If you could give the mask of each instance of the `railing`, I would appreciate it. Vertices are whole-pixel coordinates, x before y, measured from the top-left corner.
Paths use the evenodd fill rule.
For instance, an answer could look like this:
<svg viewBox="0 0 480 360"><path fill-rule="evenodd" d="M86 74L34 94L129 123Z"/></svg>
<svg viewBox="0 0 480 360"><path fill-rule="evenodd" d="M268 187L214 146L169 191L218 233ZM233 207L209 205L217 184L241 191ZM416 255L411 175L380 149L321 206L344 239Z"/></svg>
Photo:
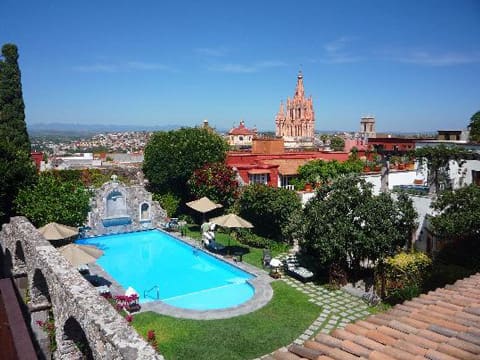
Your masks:
<svg viewBox="0 0 480 360"><path fill-rule="evenodd" d="M152 288L148 290L144 290L144 298L147 298L147 295L152 291L156 289L156 299L158 300L160 299L159 294L159 286L157 285L153 286Z"/></svg>

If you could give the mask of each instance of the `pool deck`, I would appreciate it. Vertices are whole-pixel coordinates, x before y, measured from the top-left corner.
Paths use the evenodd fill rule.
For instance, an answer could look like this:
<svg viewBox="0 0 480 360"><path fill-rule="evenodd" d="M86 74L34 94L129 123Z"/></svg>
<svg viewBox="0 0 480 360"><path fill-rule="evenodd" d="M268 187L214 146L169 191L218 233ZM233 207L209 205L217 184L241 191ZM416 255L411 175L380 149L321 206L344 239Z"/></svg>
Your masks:
<svg viewBox="0 0 480 360"><path fill-rule="evenodd" d="M225 257L208 251L200 247L198 240L170 232L168 234L196 248L198 251L202 251L222 261L239 268L255 276L255 277L247 281L254 287L255 292L252 298L244 303L234 307L217 310L202 310L204 311L186 309L174 307L161 301L153 301L141 304L141 308L140 312L151 311L178 318L184 318L201 320L222 319L229 318L250 313L259 309L266 305L273 298L273 291L270 284L273 280L266 271L244 262L235 262L233 257ZM89 265L92 274L100 276L109 282L112 295L121 295L125 294L125 289L118 283L104 270L98 265L94 263Z"/></svg>

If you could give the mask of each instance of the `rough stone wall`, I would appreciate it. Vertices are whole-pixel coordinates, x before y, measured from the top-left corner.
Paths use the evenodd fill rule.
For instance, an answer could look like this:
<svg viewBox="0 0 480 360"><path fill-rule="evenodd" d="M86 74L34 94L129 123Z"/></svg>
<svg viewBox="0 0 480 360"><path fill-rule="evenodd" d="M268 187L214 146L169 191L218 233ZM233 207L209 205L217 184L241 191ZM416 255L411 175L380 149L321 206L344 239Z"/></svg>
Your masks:
<svg viewBox="0 0 480 360"><path fill-rule="evenodd" d="M157 354L116 311L79 273L48 241L44 239L31 223L24 217L11 218L10 223L4 224L0 233L0 246L2 259L7 252L14 254L18 241L23 249L25 257L22 267L17 266L20 260L13 257L11 268L6 271L14 276L25 268L30 286L31 302L29 306L32 311L40 311L50 307L55 320L56 337L58 348L54 356L58 359L75 359L80 358L79 350L65 331L65 324L73 322L78 324L87 339L92 354L95 359L164 359L161 355ZM45 292L51 302L46 301ZM3 264L9 263L2 260ZM40 288L43 282L44 288Z"/></svg>
<svg viewBox="0 0 480 360"><path fill-rule="evenodd" d="M92 229L88 231L88 235L98 235L127 232L154 228L158 227L165 222L167 215L158 202L152 200L152 194L145 189L143 185L137 185L127 186L114 180L104 184L101 188L97 190L94 198L91 204L91 211L89 217L89 227ZM125 195L126 201L126 211L131 220L130 224L105 227L101 219L105 218L107 211L106 212L107 197L113 191L118 191ZM140 221L140 207L142 203L148 203L150 210L150 215L148 220Z"/></svg>

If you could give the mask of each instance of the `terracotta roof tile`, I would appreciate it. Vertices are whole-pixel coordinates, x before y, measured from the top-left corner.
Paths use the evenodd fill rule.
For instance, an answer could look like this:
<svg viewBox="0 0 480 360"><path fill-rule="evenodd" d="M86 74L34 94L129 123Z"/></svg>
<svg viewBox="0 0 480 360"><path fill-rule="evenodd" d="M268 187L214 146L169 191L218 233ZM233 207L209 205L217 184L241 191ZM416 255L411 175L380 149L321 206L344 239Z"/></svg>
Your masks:
<svg viewBox="0 0 480 360"><path fill-rule="evenodd" d="M315 337L315 341L316 341L323 344L334 347L340 347L342 342L343 341L326 334L320 333Z"/></svg>
<svg viewBox="0 0 480 360"><path fill-rule="evenodd" d="M273 356L278 360L299 360L298 355L311 359L315 356L319 359L326 356L332 359L339 360L367 359L376 360L418 360L422 359L437 360L447 360L462 359L467 360L480 359L480 273L441 289L438 289L396 306L385 313L375 315L348 325L343 329L332 330L331 336L320 334L316 337L316 341L307 341L303 347L297 345L289 350L294 358L279 357Z"/></svg>
<svg viewBox="0 0 480 360"><path fill-rule="evenodd" d="M369 355L368 359L373 360L397 360L383 352L378 351L374 351Z"/></svg>
<svg viewBox="0 0 480 360"><path fill-rule="evenodd" d="M418 336L416 335L410 334L404 339L407 341L412 344L422 347L426 349L435 349L438 347L438 343L427 338Z"/></svg>
<svg viewBox="0 0 480 360"><path fill-rule="evenodd" d="M450 355L434 350L430 350L426 353L426 357L431 360L459 360L458 358L450 356Z"/></svg>
<svg viewBox="0 0 480 360"><path fill-rule="evenodd" d="M368 337L368 338L385 345L390 345L396 342L395 338L389 336L382 333L382 332L375 330L370 330L364 335Z"/></svg>
<svg viewBox="0 0 480 360"><path fill-rule="evenodd" d="M403 350L389 346L385 348L384 352L386 353L390 356L396 359L401 360L411 360L412 356L412 354Z"/></svg>
<svg viewBox="0 0 480 360"><path fill-rule="evenodd" d="M341 345L341 349L345 351L360 357L364 357L367 358L372 351L372 350L353 342L349 340L344 340Z"/></svg>
<svg viewBox="0 0 480 360"><path fill-rule="evenodd" d="M303 358L314 360L317 359L318 355L319 356L324 354L316 350L306 347L294 344L287 349L291 352Z"/></svg>
<svg viewBox="0 0 480 360"><path fill-rule="evenodd" d="M385 347L385 345L365 337L360 336L356 336L354 340L353 340L355 343L365 347L373 350L382 351Z"/></svg>
<svg viewBox="0 0 480 360"><path fill-rule="evenodd" d="M447 343L458 348L472 353L478 355L479 359L480 357L480 346L465 341L460 339L455 338L451 338Z"/></svg>
<svg viewBox="0 0 480 360"><path fill-rule="evenodd" d="M437 351L456 357L460 359L471 360L478 360L478 355L476 355L451 345L442 343L438 346Z"/></svg>
<svg viewBox="0 0 480 360"><path fill-rule="evenodd" d="M397 341L394 345L395 348L405 351L411 354L412 355L416 355L423 356L427 353L427 349L416 345L410 342L406 339L407 340L401 340Z"/></svg>

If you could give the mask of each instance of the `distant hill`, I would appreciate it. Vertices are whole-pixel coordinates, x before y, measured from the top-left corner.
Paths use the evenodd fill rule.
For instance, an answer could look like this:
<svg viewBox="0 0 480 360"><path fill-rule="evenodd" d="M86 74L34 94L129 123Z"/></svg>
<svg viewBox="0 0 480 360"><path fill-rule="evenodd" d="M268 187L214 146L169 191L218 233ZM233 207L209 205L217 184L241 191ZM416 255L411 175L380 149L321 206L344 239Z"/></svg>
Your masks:
<svg viewBox="0 0 480 360"><path fill-rule="evenodd" d="M105 132L112 132L119 131L117 132L136 131L167 131L181 127L177 125L149 126L135 125L107 124L83 124L61 123L36 123L32 124L26 124L30 135L36 136L48 134L64 134L87 135Z"/></svg>

